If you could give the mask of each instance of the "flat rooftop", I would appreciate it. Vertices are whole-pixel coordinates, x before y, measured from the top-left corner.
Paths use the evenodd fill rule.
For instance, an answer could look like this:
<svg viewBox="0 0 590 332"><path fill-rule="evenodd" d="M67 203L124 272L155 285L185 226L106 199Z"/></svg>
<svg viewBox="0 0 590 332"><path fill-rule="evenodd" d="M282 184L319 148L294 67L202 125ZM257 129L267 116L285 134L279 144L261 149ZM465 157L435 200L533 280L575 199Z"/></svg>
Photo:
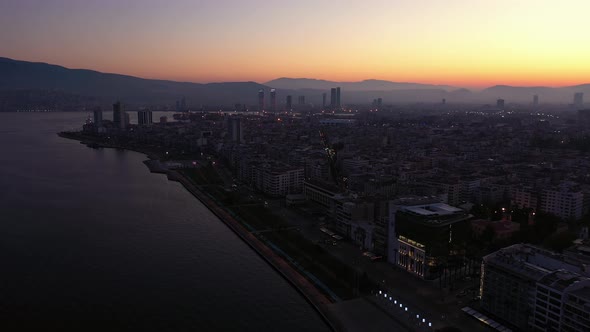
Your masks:
<svg viewBox="0 0 590 332"><path fill-rule="evenodd" d="M538 280L552 273L560 270L567 271L567 273L555 274L550 278L560 278L558 277L569 278L568 273L572 273L577 275L590 277L590 271L580 264L575 264L568 261L565 256L557 253L527 244L516 244L497 251L484 257L484 261L504 268L527 277Z"/></svg>
<svg viewBox="0 0 590 332"><path fill-rule="evenodd" d="M463 212L463 210L459 208L454 207L444 203L435 203L431 204L419 205L408 206L404 206L400 209L411 212L418 215L425 216L436 216L449 215L461 212Z"/></svg>

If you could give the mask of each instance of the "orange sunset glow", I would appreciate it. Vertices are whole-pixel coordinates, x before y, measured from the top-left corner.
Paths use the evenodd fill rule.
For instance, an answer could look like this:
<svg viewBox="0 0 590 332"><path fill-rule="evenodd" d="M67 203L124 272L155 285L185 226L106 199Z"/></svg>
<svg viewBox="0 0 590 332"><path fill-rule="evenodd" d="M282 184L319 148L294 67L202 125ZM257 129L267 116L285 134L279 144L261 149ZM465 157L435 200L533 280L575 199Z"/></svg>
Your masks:
<svg viewBox="0 0 590 332"><path fill-rule="evenodd" d="M25 5L13 5L10 16L5 9L0 20L2 56L24 60L54 63L73 68L84 68L151 78L199 82L228 81L252 81L263 82L279 77L304 77L340 81L356 81L370 78L412 82L444 84L480 88L497 84L562 86L590 82L590 38L585 17L590 9L590 1L465 1L461 0L443 1L301 1L287 4L256 1L178 1L168 5L162 0L119 2L110 1L98 4L73 5L72 12L67 15L56 10L32 11Z"/></svg>

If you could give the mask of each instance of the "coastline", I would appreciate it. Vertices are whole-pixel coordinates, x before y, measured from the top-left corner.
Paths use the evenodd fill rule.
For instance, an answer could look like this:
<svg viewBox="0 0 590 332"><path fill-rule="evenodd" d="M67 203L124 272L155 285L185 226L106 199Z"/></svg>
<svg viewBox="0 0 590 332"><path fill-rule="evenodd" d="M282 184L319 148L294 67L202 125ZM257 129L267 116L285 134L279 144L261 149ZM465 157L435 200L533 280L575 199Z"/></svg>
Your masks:
<svg viewBox="0 0 590 332"><path fill-rule="evenodd" d="M132 151L145 154L149 159L143 162L152 173L165 174L168 180L178 182L191 194L205 206L276 271L296 289L316 311L329 328L333 331L345 331L345 329L327 307L332 302L323 294L306 278L280 256L251 233L226 211L224 207L218 204L189 179L179 172L162 167L159 162L160 154L154 151L137 147L131 147L105 143L95 140L70 133L59 132L58 136L69 139L76 140L89 147L96 148L112 148Z"/></svg>

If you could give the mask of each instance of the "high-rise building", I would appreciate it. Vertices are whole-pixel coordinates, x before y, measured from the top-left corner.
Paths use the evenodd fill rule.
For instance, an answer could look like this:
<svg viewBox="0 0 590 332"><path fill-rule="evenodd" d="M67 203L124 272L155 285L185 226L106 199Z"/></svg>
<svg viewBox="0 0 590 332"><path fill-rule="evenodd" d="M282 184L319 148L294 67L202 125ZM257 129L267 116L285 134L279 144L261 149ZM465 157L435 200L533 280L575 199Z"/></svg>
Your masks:
<svg viewBox="0 0 590 332"><path fill-rule="evenodd" d="M243 143L243 128L241 118L242 117L236 116L230 118L230 128L231 140L239 144Z"/></svg>
<svg viewBox="0 0 590 332"><path fill-rule="evenodd" d="M181 109L181 111L185 112L185 111L189 110L188 109L185 97L182 97L180 105Z"/></svg>
<svg viewBox="0 0 590 332"><path fill-rule="evenodd" d="M527 244L516 244L502 249L484 257L482 262L480 287L481 303L481 308L494 316L507 322L523 331L590 331L590 271L586 266L583 261L574 256L562 255Z"/></svg>
<svg viewBox="0 0 590 332"><path fill-rule="evenodd" d="M298 99L298 104L300 105L304 105L305 103L305 96L299 96Z"/></svg>
<svg viewBox="0 0 590 332"><path fill-rule="evenodd" d="M126 113L123 108L123 106L120 101L119 101L114 104L113 105L113 122L115 126L122 129L126 128L128 121L126 121Z"/></svg>
<svg viewBox="0 0 590 332"><path fill-rule="evenodd" d="M534 95L533 98L533 106L536 107L539 105L539 97L538 95Z"/></svg>
<svg viewBox="0 0 590 332"><path fill-rule="evenodd" d="M322 108L325 108L326 107L326 103L327 95L328 94L324 93L322 95Z"/></svg>
<svg viewBox="0 0 590 332"><path fill-rule="evenodd" d="M331 108L335 108L336 106L336 88L331 88L330 93L331 91L330 102L330 106Z"/></svg>
<svg viewBox="0 0 590 332"><path fill-rule="evenodd" d="M496 104L497 108L503 109L505 106L505 100L503 99L498 99Z"/></svg>
<svg viewBox="0 0 590 332"><path fill-rule="evenodd" d="M442 203L438 199L417 197L411 197L391 201L389 207L388 251L387 256L390 263L394 264L412 274L424 279L433 279L439 277L442 265L448 261L453 244L468 240L461 237L459 234L468 234L470 214L461 209Z"/></svg>
<svg viewBox="0 0 590 332"><path fill-rule="evenodd" d="M138 124L143 126L152 124L152 111L148 110L141 110L139 111L138 112Z"/></svg>
<svg viewBox="0 0 590 332"><path fill-rule="evenodd" d="M341 89L342 88L338 87L336 89L336 108L341 108Z"/></svg>
<svg viewBox="0 0 590 332"><path fill-rule="evenodd" d="M286 108L287 110L291 110L292 108L292 96L290 95L289 94L286 98Z"/></svg>
<svg viewBox="0 0 590 332"><path fill-rule="evenodd" d="M578 109L582 109L584 104L584 99L583 101L584 94L580 92L574 94L574 102L573 106Z"/></svg>
<svg viewBox="0 0 590 332"><path fill-rule="evenodd" d="M259 111L263 111L264 109L265 104L264 97L264 90L262 89L260 89L258 93L258 107Z"/></svg>
<svg viewBox="0 0 590 332"><path fill-rule="evenodd" d="M102 126L103 120L103 116L102 109L99 107L98 107L93 110L93 121L96 128L98 128Z"/></svg>
<svg viewBox="0 0 590 332"><path fill-rule="evenodd" d="M275 112L277 110L276 93L276 89L271 89L270 92L270 107L271 111Z"/></svg>

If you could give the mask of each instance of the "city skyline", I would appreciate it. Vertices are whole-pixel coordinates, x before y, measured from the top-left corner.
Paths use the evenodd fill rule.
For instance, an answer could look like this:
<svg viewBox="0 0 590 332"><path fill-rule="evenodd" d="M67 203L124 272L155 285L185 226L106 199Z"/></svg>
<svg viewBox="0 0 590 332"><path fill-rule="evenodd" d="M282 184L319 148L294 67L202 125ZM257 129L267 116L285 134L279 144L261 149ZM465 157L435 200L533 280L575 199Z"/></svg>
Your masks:
<svg viewBox="0 0 590 332"><path fill-rule="evenodd" d="M0 27L5 32L0 40L5 47L2 56L23 60L53 63L72 68L84 68L148 78L196 82L242 81L264 82L280 77L305 77L335 81L356 81L374 79L479 88L501 84L523 86L564 86L588 83L590 67L585 60L590 56L584 33L584 12L590 5L581 1L566 1L567 5L544 1L497 2L435 1L420 3L405 1L374 1L369 8L357 1L326 1L312 5L309 1L271 6L257 1L246 3L235 1L176 1L171 4L158 0L125 2L105 1L100 3L60 0L47 2L27 1L7 1L0 5Z"/></svg>

